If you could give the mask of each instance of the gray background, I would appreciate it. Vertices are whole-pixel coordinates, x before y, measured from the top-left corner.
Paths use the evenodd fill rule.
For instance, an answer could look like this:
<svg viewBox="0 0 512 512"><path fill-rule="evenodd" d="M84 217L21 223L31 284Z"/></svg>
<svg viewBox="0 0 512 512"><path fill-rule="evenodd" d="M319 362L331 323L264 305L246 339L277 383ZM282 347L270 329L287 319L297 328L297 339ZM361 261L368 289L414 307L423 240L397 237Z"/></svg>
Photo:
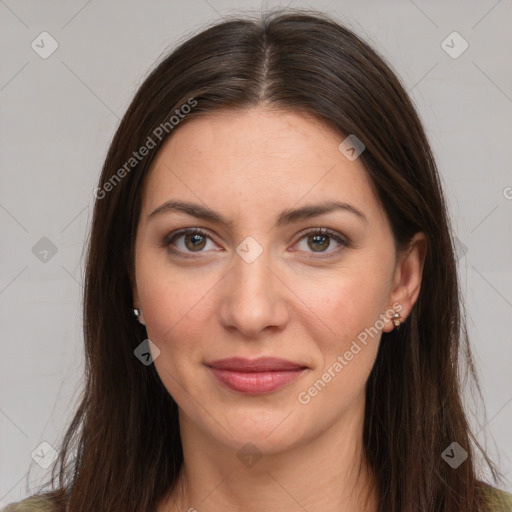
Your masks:
<svg viewBox="0 0 512 512"><path fill-rule="evenodd" d="M92 215L93 193L110 139L132 96L155 61L184 36L225 15L279 6L313 7L331 14L365 37L382 52L403 80L420 112L438 162L460 246L459 261L471 335L484 395L487 419L469 403L473 427L507 477L504 488L512 493L512 338L512 184L510 143L512 136L511 2L494 0L439 2L415 1L362 1L276 2L208 0L174 1L30 1L0 0L1 79L1 164L0 217L2 244L0 274L1 375L0 384L0 506L28 495L47 474L30 456L43 441L57 446L80 394L82 370L81 300L84 243ZM455 30L470 44L458 58L450 57L440 44ZM45 60L30 46L33 40L41 46L41 32L48 31L60 46ZM58 252L38 253L51 245L42 238L47 236ZM448 39L453 51L461 50L461 41ZM43 460L49 450L43 447Z"/></svg>

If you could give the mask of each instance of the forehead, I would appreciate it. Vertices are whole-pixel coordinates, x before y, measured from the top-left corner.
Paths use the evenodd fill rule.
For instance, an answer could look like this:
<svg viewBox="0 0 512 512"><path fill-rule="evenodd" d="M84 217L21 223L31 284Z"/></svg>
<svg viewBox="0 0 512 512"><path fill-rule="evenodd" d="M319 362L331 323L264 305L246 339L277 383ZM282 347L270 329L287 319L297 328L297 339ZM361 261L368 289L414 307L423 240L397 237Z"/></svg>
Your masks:
<svg viewBox="0 0 512 512"><path fill-rule="evenodd" d="M346 137L315 117L295 112L270 110L259 107L245 110L226 110L213 112L190 119L176 130L159 151L146 178L143 197L143 211L147 213L169 199L185 198L239 214L247 209L252 214L261 214L276 205L276 209L319 200L335 200L356 203L370 215L379 215L379 205L373 193L367 173L359 159L350 162L337 148Z"/></svg>

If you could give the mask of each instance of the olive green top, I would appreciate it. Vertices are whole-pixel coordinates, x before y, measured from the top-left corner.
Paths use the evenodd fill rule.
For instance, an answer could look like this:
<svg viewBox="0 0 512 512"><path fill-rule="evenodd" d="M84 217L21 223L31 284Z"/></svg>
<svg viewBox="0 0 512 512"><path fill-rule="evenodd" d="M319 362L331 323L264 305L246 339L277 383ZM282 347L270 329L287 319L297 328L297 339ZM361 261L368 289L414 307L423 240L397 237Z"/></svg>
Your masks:
<svg viewBox="0 0 512 512"><path fill-rule="evenodd" d="M10 504L0 512L55 512L52 504L46 496L32 496L20 502ZM512 494L500 490L489 486L484 486L485 493L487 497L487 512L512 512Z"/></svg>

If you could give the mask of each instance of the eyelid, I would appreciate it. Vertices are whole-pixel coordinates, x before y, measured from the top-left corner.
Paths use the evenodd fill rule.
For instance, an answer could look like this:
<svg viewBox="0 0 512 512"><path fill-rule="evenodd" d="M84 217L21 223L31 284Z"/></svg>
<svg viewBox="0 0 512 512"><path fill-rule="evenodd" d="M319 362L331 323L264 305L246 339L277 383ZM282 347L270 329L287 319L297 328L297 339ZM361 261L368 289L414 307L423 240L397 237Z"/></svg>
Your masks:
<svg viewBox="0 0 512 512"><path fill-rule="evenodd" d="M317 257L327 257L338 252L351 245L350 240L344 235L332 229L323 227L314 227L305 230L298 234L298 238L294 245L296 245L303 239L310 235L324 235L336 241L341 247L323 252L308 252L308 255L314 255ZM211 240L216 243L211 234L208 230L198 227L184 228L168 234L164 239L163 245L175 254L185 257L197 257L208 251L200 251L196 253L192 252L186 252L172 248L172 243L178 238L186 235L199 234Z"/></svg>
<svg viewBox="0 0 512 512"><path fill-rule="evenodd" d="M312 227L314 228L309 228L299 233L298 235L300 239L307 235L314 234L319 234L328 235L335 239L339 239L340 243L348 243L349 241L347 237L341 233L333 229L324 227Z"/></svg>
<svg viewBox="0 0 512 512"><path fill-rule="evenodd" d="M342 250L351 246L351 242L349 238L337 231L329 228L321 227L317 227L315 228L310 228L298 234L298 239L295 245L308 236L320 234L328 237L336 241L340 246L340 247L322 252L316 252L312 251L307 253L308 256L313 255L318 258L327 257L337 254Z"/></svg>
<svg viewBox="0 0 512 512"><path fill-rule="evenodd" d="M203 253L201 252L196 253L192 252L186 252L172 248L172 243L178 238L182 236L189 235L198 234L203 236L211 240L216 243L213 238L210 232L202 228L198 227L192 228L186 228L180 229L171 233L164 237L163 246L175 254L177 254L186 257L196 257L195 254L200 255Z"/></svg>

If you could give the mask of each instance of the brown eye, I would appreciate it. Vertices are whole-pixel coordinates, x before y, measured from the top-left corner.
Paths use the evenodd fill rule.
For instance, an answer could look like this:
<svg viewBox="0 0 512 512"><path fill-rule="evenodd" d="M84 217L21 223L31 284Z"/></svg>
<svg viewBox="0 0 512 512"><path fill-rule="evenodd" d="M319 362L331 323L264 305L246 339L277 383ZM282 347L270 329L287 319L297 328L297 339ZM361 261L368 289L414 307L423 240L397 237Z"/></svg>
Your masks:
<svg viewBox="0 0 512 512"><path fill-rule="evenodd" d="M321 252L328 248L330 244L330 238L325 235L312 235L307 237L308 241L308 246L315 252Z"/></svg>
<svg viewBox="0 0 512 512"><path fill-rule="evenodd" d="M195 253L200 254L211 248L207 244L215 245L211 239L208 233L198 229L189 229L187 230L182 230L176 233L169 235L164 241L164 245L173 253L185 256L188 254Z"/></svg>
<svg viewBox="0 0 512 512"><path fill-rule="evenodd" d="M349 241L339 233L326 228L317 229L311 230L303 235L298 244L299 250L310 253L324 254L328 255L336 253L340 250L349 246ZM334 249L329 250L333 244L334 240Z"/></svg>
<svg viewBox="0 0 512 512"><path fill-rule="evenodd" d="M205 247L206 243L206 237L201 234L195 233L185 235L184 242L185 246L192 251L201 250Z"/></svg>

